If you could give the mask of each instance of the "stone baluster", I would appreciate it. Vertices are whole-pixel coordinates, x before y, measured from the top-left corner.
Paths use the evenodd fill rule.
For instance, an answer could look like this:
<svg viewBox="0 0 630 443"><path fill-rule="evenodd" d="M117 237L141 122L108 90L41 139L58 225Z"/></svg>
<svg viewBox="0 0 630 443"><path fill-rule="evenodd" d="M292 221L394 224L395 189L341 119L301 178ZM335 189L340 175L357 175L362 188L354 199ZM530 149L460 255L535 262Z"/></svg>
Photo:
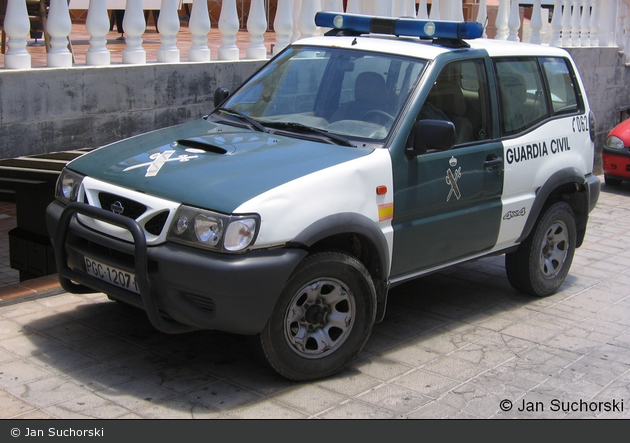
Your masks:
<svg viewBox="0 0 630 443"><path fill-rule="evenodd" d="M374 4L373 6L374 10L373 14L379 16L392 16L392 4L390 0L374 0Z"/></svg>
<svg viewBox="0 0 630 443"><path fill-rule="evenodd" d="M406 17L415 17L417 16L416 11L416 1L414 0L406 0L406 8L405 6L406 12Z"/></svg>
<svg viewBox="0 0 630 443"><path fill-rule="evenodd" d="M207 44L208 40L207 36L211 29L211 20L210 22L207 0L193 0L189 23L189 29L192 35L191 41L192 45L189 51L189 61L194 62L203 62L211 60L211 51Z"/></svg>
<svg viewBox="0 0 630 443"><path fill-rule="evenodd" d="M599 46L599 33L600 29L599 20L599 4L600 0L592 0L592 7L590 29L590 42L591 46Z"/></svg>
<svg viewBox="0 0 630 443"><path fill-rule="evenodd" d="M146 52L142 45L143 40L142 36L146 28L146 22L144 16L142 4L142 0L127 0L125 12L123 20L123 28L126 35L126 46L122 53L122 63L127 64L146 64Z"/></svg>
<svg viewBox="0 0 630 443"><path fill-rule="evenodd" d="M562 10L562 0L554 0L554 6L552 19L551 24L551 31L550 46L558 47L562 46L562 42L561 38L562 32L562 21L563 17Z"/></svg>
<svg viewBox="0 0 630 443"><path fill-rule="evenodd" d="M276 34L276 42L273 48L272 54L275 55L284 49L290 43L293 26L292 11L292 0L278 0L277 4L276 15L274 21L274 30Z"/></svg>
<svg viewBox="0 0 630 443"><path fill-rule="evenodd" d="M264 4L264 0L251 0L249 14L247 22L247 29L249 33L249 38L250 42L246 50L246 59L265 59L267 56L267 50L264 44L264 35L268 24L266 18Z"/></svg>
<svg viewBox="0 0 630 443"><path fill-rule="evenodd" d="M451 19L457 21L464 21L463 8L462 0L452 0L451 7Z"/></svg>
<svg viewBox="0 0 630 443"><path fill-rule="evenodd" d="M72 54L68 48L68 37L72 30L72 25L69 13L68 4L67 0L51 0L47 18L45 31L50 37L50 48L47 54L47 66L52 67L72 67Z"/></svg>
<svg viewBox="0 0 630 443"><path fill-rule="evenodd" d="M508 36L508 21L510 6L510 0L499 0L499 4L495 23L496 29L496 34L495 39L500 40L507 40Z"/></svg>
<svg viewBox="0 0 630 443"><path fill-rule="evenodd" d="M25 0L8 0L4 22L4 30L9 38L7 45L8 49L4 56L5 68L14 69L30 69L32 65L30 53L26 49L26 38L30 29L30 23Z"/></svg>
<svg viewBox="0 0 630 443"><path fill-rule="evenodd" d="M627 11L626 6L624 2L620 0L618 6L617 17L618 17L616 29L616 41L618 49L620 54L625 54L625 40L623 34L625 19Z"/></svg>
<svg viewBox="0 0 630 443"><path fill-rule="evenodd" d="M344 12L343 4L343 0L329 0L328 9L329 11Z"/></svg>
<svg viewBox="0 0 630 443"><path fill-rule="evenodd" d="M486 0L480 0L478 6L478 11L476 19L477 22L483 25L483 32L482 36L483 38L487 38L486 28L487 24L487 4Z"/></svg>
<svg viewBox="0 0 630 443"><path fill-rule="evenodd" d="M542 44L541 33L542 26L541 5L541 0L534 0L531 20L530 23L531 34L529 42L533 44Z"/></svg>
<svg viewBox="0 0 630 443"><path fill-rule="evenodd" d="M221 9L218 27L222 36L221 41L222 42L218 50L218 58L221 60L239 60L239 49L236 44L236 35L239 29L239 22L236 4L236 0L222 0Z"/></svg>
<svg viewBox="0 0 630 443"><path fill-rule="evenodd" d="M441 19L440 15L440 0L433 0L432 3L431 9L429 15L429 19L432 20L439 20Z"/></svg>
<svg viewBox="0 0 630 443"><path fill-rule="evenodd" d="M106 46L107 41L106 36L109 30L109 21L107 11L106 0L90 0L85 24L87 32L90 36L89 42L90 44L86 54L86 65L91 66L105 66L111 64L111 59L110 52Z"/></svg>
<svg viewBox="0 0 630 443"><path fill-rule="evenodd" d="M514 41L518 42L519 40L518 32L521 24L520 19L519 9L519 5L518 0L511 0L511 4L509 16L508 23L509 34L507 40L510 41Z"/></svg>
<svg viewBox="0 0 630 443"><path fill-rule="evenodd" d="M350 13L357 14L361 13L361 4L360 0L348 0L347 3L346 8L346 12Z"/></svg>
<svg viewBox="0 0 630 443"><path fill-rule="evenodd" d="M320 11L319 5L319 1L315 0L304 0L302 3L298 25L301 38L303 38L320 35L320 30L315 24L314 19L316 12Z"/></svg>
<svg viewBox="0 0 630 443"><path fill-rule="evenodd" d="M580 34L581 19L580 14L580 6L581 0L572 0L572 4L571 25L571 46L575 47L579 47L581 45Z"/></svg>
<svg viewBox="0 0 630 443"><path fill-rule="evenodd" d="M428 5L427 0L420 0L418 7L417 18L420 19L424 20L428 19L429 15L428 14ZM484 1L486 0L481 0Z"/></svg>
<svg viewBox="0 0 630 443"><path fill-rule="evenodd" d="M583 6L580 25L581 29L580 38L581 42L581 46L585 46L587 47L591 45L590 40L590 0L583 0Z"/></svg>
<svg viewBox="0 0 630 443"><path fill-rule="evenodd" d="M406 7L405 0L394 0L392 6L391 15L394 17L404 17L406 14Z"/></svg>
<svg viewBox="0 0 630 443"><path fill-rule="evenodd" d="M160 34L161 44L157 52L157 62L180 63L180 52L176 45L177 37L180 27L178 12L178 0L161 0L161 8L157 26Z"/></svg>
<svg viewBox="0 0 630 443"><path fill-rule="evenodd" d="M292 16L293 22L293 29L291 39L291 43L301 38L299 27L299 21L301 13L302 4L302 0L293 0Z"/></svg>
<svg viewBox="0 0 630 443"><path fill-rule="evenodd" d="M562 25L562 34L561 39L563 47L571 47L571 28L572 30L571 22L571 0L563 0Z"/></svg>

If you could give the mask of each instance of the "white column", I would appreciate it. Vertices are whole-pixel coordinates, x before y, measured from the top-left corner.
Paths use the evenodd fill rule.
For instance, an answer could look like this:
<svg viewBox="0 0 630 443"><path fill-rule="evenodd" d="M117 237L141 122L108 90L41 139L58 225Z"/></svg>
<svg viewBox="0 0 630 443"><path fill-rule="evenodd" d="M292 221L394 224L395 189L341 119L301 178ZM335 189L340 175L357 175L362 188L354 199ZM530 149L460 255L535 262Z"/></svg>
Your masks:
<svg viewBox="0 0 630 443"><path fill-rule="evenodd" d="M314 19L315 15L320 9L320 4L318 0L303 0L299 17L298 25L301 38L303 38L320 35L320 30L315 24Z"/></svg>
<svg viewBox="0 0 630 443"><path fill-rule="evenodd" d="M290 43L293 26L292 11L292 0L278 0L277 4L276 15L274 21L274 30L276 34L276 43L273 49L273 55L277 54L285 48Z"/></svg>
<svg viewBox="0 0 630 443"><path fill-rule="evenodd" d="M207 0L193 0L189 23L189 29L192 35L191 41L192 45L189 51L189 61L194 62L201 62L210 61L211 57L211 52L208 46L208 40L207 36L211 29L211 23L209 15Z"/></svg>
<svg viewBox="0 0 630 443"><path fill-rule="evenodd" d="M392 15L392 4L391 0L374 0L373 6L374 10L373 14L379 16L386 16L388 17Z"/></svg>
<svg viewBox="0 0 630 443"><path fill-rule="evenodd" d="M509 17L508 22L509 34L507 40L510 41L519 41L518 33L521 23L520 21L519 6L518 0L511 0L511 5Z"/></svg>
<svg viewBox="0 0 630 443"><path fill-rule="evenodd" d="M562 25L562 35L561 39L563 47L571 47L571 31L572 27L571 24L571 0L563 0Z"/></svg>
<svg viewBox="0 0 630 443"><path fill-rule="evenodd" d="M391 11L391 15L394 17L404 17L406 14L406 7L405 0L394 0L392 6Z"/></svg>
<svg viewBox="0 0 630 443"><path fill-rule="evenodd" d="M126 46L122 53L122 63L127 64L146 64L146 52L142 45L143 40L142 36L146 28L146 22L144 16L142 5L142 0L127 0L125 12L123 20L123 28L126 35Z"/></svg>
<svg viewBox="0 0 630 443"><path fill-rule="evenodd" d="M581 0L572 0L573 6L571 18L571 46L575 47L579 47L581 45L580 34L581 19L580 14L580 8Z"/></svg>
<svg viewBox="0 0 630 443"><path fill-rule="evenodd" d="M302 4L302 0L293 0L292 10L293 30L292 29L291 43L301 38L299 27L299 23L301 12Z"/></svg>
<svg viewBox="0 0 630 443"><path fill-rule="evenodd" d="M86 20L86 29L90 37L89 41L90 45L86 53L86 65L91 66L103 66L111 64L111 59L110 52L106 46L107 41L106 36L109 30L109 22L107 10L106 0L90 0Z"/></svg>
<svg viewBox="0 0 630 443"><path fill-rule="evenodd" d="M541 5L541 0L534 0L531 20L530 22L531 36L529 42L533 44L541 44L542 42L540 32L542 28Z"/></svg>
<svg viewBox="0 0 630 443"><path fill-rule="evenodd" d="M239 49L236 45L236 35L239 29L239 23L236 5L236 0L223 0L221 6L221 11L218 26L222 36L221 42L222 43L218 50L218 58L221 60L239 60Z"/></svg>
<svg viewBox="0 0 630 443"><path fill-rule="evenodd" d="M499 3L497 15L495 23L496 29L496 34L495 39L500 40L507 40L508 36L508 20L510 9L510 0L499 0Z"/></svg>
<svg viewBox="0 0 630 443"><path fill-rule="evenodd" d="M265 14L264 0L251 0L249 14L247 24L247 29L249 33L249 38L250 42L246 50L246 59L266 59L267 55L267 50L264 44L264 34L267 28L267 22Z"/></svg>
<svg viewBox="0 0 630 443"><path fill-rule="evenodd" d="M441 19L440 14L440 0L432 0L432 4L431 9L429 16L430 21L431 20L439 20Z"/></svg>
<svg viewBox="0 0 630 443"><path fill-rule="evenodd" d="M348 0L347 3L346 8L346 12L349 13L357 14L361 13L361 4L360 0Z"/></svg>
<svg viewBox="0 0 630 443"><path fill-rule="evenodd" d="M322 10L326 10L338 12L344 12L343 5L343 0L329 0L327 5L325 9L322 4Z"/></svg>
<svg viewBox="0 0 630 443"><path fill-rule="evenodd" d="M590 40L590 0L583 0L583 6L580 25L581 29L580 37L581 41L581 46L585 46L587 47L591 45Z"/></svg>
<svg viewBox="0 0 630 443"><path fill-rule="evenodd" d="M25 0L8 0L4 23L4 30L9 38L7 45L8 49L4 57L5 63L5 68L14 69L30 69L32 66L30 53L26 49L26 38L30 29L30 23Z"/></svg>
<svg viewBox="0 0 630 443"><path fill-rule="evenodd" d="M157 62L180 63L180 52L177 46L177 37L180 27L178 12L178 0L161 0L161 7L157 25L160 35L161 45L157 52Z"/></svg>
<svg viewBox="0 0 630 443"><path fill-rule="evenodd" d="M409 17L416 17L416 1L414 0L406 0L406 8L405 6L406 12L406 16Z"/></svg>
<svg viewBox="0 0 630 443"><path fill-rule="evenodd" d="M50 37L50 48L47 54L47 66L52 67L68 67L72 66L72 55L68 48L68 37L72 30L72 25L69 13L67 0L51 0L47 18L45 31Z"/></svg>
<svg viewBox="0 0 630 443"><path fill-rule="evenodd" d="M600 29L599 20L599 4L600 0L592 0L592 8L590 28L590 42L591 46L599 46L600 42L599 41L599 33Z"/></svg>
<svg viewBox="0 0 630 443"><path fill-rule="evenodd" d="M419 1L417 17L419 19L425 20L428 19L428 5L427 0L421 0ZM486 0L481 0L484 1Z"/></svg>
<svg viewBox="0 0 630 443"><path fill-rule="evenodd" d="M451 19L457 21L464 21L463 8L462 0L451 0Z"/></svg>
<svg viewBox="0 0 630 443"><path fill-rule="evenodd" d="M551 31L550 46L558 47L562 46L561 33L562 35L562 17L563 19L562 10L562 0L554 0L554 10L552 19L551 24Z"/></svg>
<svg viewBox="0 0 630 443"><path fill-rule="evenodd" d="M478 6L478 13L475 21L483 25L483 32L482 36L483 38L487 38L486 27L487 23L487 5L486 0L480 0Z"/></svg>

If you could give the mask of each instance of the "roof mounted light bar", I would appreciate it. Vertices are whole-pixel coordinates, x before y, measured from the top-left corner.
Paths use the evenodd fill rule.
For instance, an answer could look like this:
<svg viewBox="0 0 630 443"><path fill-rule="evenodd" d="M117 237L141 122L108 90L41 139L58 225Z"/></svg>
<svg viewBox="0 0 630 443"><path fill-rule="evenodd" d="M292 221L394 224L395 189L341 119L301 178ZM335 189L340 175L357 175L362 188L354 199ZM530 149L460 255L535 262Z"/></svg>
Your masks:
<svg viewBox="0 0 630 443"><path fill-rule="evenodd" d="M372 33L435 39L473 39L483 37L483 25L477 22L430 20L420 20L409 18L394 18L332 12L318 12L315 17L316 26L347 31L351 33L362 34Z"/></svg>

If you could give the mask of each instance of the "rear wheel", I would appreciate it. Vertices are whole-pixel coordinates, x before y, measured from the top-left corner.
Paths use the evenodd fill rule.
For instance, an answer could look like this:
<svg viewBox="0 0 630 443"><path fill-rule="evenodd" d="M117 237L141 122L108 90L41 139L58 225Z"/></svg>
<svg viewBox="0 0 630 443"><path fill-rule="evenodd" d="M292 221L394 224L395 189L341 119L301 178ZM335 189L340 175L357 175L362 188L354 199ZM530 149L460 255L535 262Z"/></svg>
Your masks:
<svg viewBox="0 0 630 443"><path fill-rule="evenodd" d="M308 256L295 271L282 293L272 315L257 341L265 358L277 372L287 378L301 381L329 376L343 369L357 356L367 341L375 321L376 307L376 292L371 278L364 265L353 257L341 252L323 252Z"/></svg>
<svg viewBox="0 0 630 443"><path fill-rule="evenodd" d="M542 214L528 237L515 252L506 254L505 263L507 275L510 283L517 290L535 296L545 296L553 294L561 285L567 276L575 253L576 237L576 227L575 216L570 206L562 201L549 206Z"/></svg>

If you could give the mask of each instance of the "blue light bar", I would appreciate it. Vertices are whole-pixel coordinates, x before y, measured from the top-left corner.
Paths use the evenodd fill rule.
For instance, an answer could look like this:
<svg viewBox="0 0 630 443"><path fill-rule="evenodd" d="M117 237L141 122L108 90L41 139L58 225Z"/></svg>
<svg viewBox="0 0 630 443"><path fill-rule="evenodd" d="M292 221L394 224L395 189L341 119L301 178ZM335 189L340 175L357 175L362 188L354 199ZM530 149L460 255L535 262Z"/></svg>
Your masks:
<svg viewBox="0 0 630 443"><path fill-rule="evenodd" d="M331 28L361 33L371 33L424 38L467 39L480 38L483 34L483 25L476 22L443 21L439 20L433 21L404 18L393 18L331 12L318 12L315 17L315 22L318 27Z"/></svg>

